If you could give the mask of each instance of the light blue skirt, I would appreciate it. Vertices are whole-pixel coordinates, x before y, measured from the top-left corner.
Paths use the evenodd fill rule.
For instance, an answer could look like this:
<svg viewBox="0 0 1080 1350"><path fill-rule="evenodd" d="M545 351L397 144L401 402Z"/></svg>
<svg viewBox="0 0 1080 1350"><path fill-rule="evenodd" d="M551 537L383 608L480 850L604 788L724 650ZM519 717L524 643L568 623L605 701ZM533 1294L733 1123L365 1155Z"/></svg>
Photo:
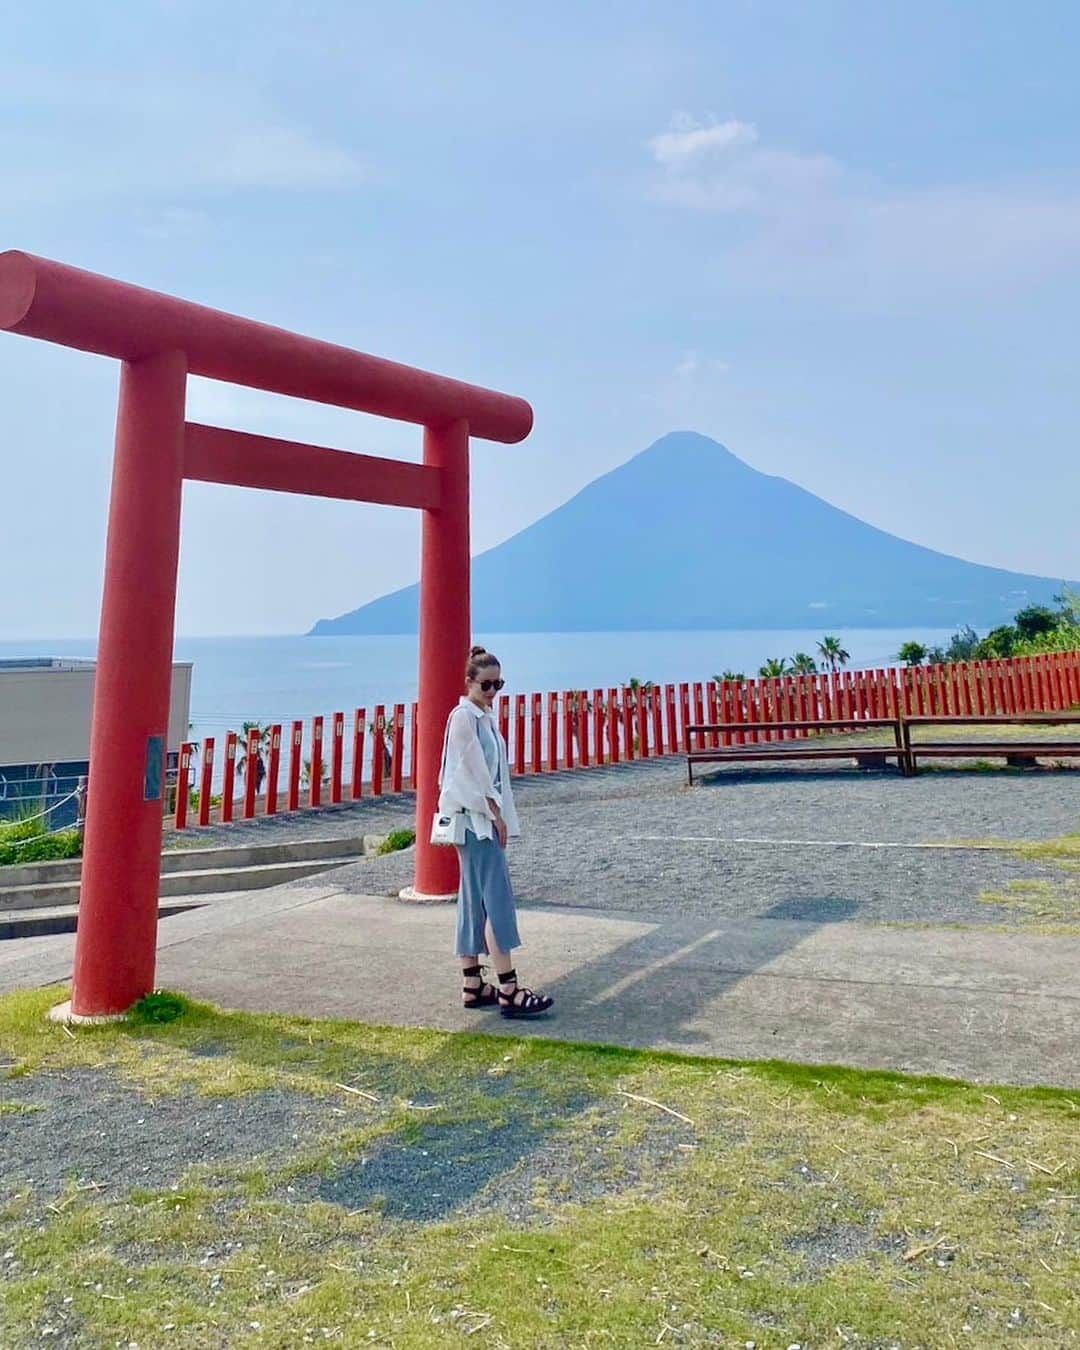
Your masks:
<svg viewBox="0 0 1080 1350"><path fill-rule="evenodd" d="M496 944L505 953L521 945L516 918L516 907L509 875L505 852L496 839L479 839L471 830L467 830L465 845L457 849L461 877L458 901L456 952L458 956L488 954L485 923L490 922Z"/></svg>

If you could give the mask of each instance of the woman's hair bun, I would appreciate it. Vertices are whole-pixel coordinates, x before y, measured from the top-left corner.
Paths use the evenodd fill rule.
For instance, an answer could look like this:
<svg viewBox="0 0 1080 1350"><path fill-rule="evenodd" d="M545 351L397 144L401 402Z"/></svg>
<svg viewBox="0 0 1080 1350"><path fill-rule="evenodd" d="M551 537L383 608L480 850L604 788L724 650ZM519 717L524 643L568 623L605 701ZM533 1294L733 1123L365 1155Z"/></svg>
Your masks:
<svg viewBox="0 0 1080 1350"><path fill-rule="evenodd" d="M473 646L470 650L470 659L474 659L480 656L487 655L486 647L480 646Z"/></svg>

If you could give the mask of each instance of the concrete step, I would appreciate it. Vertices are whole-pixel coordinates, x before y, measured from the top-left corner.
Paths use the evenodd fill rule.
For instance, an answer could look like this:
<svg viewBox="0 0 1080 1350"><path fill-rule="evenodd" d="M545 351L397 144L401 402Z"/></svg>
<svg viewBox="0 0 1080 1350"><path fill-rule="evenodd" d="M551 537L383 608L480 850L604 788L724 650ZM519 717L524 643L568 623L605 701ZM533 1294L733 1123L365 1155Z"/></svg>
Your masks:
<svg viewBox="0 0 1080 1350"><path fill-rule="evenodd" d="M341 838L312 839L266 844L204 848L171 849L162 853L161 874L201 870L213 870L220 867L243 867L277 863L327 860L339 857L350 858L372 852L377 845L378 836L354 836ZM0 893L15 887L62 882L77 881L81 872L81 859L70 859L11 866L0 869Z"/></svg>
<svg viewBox="0 0 1080 1350"><path fill-rule="evenodd" d="M352 853L297 861L273 862L233 866L205 865L207 859L199 858L197 866L181 870L162 872L159 889L160 898L265 888L311 876L362 859L363 854ZM0 892L0 915L14 911L78 904L80 881L76 880L42 881L26 885L9 886ZM219 850L206 850L216 863L219 856Z"/></svg>
<svg viewBox="0 0 1080 1350"><path fill-rule="evenodd" d="M78 904L58 905L7 912L0 912L0 941L6 940L75 932L77 926ZM201 906L214 897L193 896L188 898L165 899L159 905L159 918L166 918Z"/></svg>

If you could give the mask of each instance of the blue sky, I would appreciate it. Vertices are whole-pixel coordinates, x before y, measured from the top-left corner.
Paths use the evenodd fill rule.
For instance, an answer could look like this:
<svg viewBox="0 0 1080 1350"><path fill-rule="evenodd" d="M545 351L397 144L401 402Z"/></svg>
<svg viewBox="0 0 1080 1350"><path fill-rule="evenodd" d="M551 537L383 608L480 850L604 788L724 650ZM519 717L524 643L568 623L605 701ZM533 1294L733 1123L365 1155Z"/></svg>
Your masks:
<svg viewBox="0 0 1080 1350"><path fill-rule="evenodd" d="M1077 327L1080 304L1080 84L1075 77L1080 8L1070 3L699 3L395 4L115 0L107 6L0 4L0 242L527 397L537 410L535 434L521 447L474 447L474 548L494 544L671 429L689 427L715 437L757 468L789 478L883 528L980 562L1080 578ZM0 502L5 584L0 587L0 638L81 636L96 630L117 374L116 364L0 334ZM416 578L418 523L411 513L188 485L177 627L184 633L292 632ZM416 458L419 430L235 389L192 382L188 412L196 419L353 449Z"/></svg>

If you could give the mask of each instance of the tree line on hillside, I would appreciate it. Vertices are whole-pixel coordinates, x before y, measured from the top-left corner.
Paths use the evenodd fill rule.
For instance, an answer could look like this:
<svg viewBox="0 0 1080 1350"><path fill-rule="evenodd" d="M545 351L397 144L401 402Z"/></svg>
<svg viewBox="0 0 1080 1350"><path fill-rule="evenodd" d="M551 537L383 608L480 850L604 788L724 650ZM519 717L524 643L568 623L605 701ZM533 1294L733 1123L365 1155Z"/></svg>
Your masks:
<svg viewBox="0 0 1080 1350"><path fill-rule="evenodd" d="M1059 651L1080 650L1080 593L1065 586L1060 594L1054 597L1055 608L1038 604L1026 607L1016 613L1012 622L993 629L982 638L969 624L957 631L945 647L925 645L916 641L904 642L896 656L908 667L977 660L989 660Z"/></svg>
<svg viewBox="0 0 1080 1350"><path fill-rule="evenodd" d="M931 665L1039 654L1048 651L1080 650L1080 593L1065 586L1060 594L1054 597L1054 606L1032 605L1020 610L1010 624L1002 625L981 636L969 624L960 628L945 646L931 646L912 640L901 645L895 658L908 666ZM836 636L826 635L818 642L816 653L796 652L790 657L769 657L756 672L760 678L813 674L823 671L835 673L848 664L850 656ZM745 672L726 670L712 677L716 683L745 681Z"/></svg>

